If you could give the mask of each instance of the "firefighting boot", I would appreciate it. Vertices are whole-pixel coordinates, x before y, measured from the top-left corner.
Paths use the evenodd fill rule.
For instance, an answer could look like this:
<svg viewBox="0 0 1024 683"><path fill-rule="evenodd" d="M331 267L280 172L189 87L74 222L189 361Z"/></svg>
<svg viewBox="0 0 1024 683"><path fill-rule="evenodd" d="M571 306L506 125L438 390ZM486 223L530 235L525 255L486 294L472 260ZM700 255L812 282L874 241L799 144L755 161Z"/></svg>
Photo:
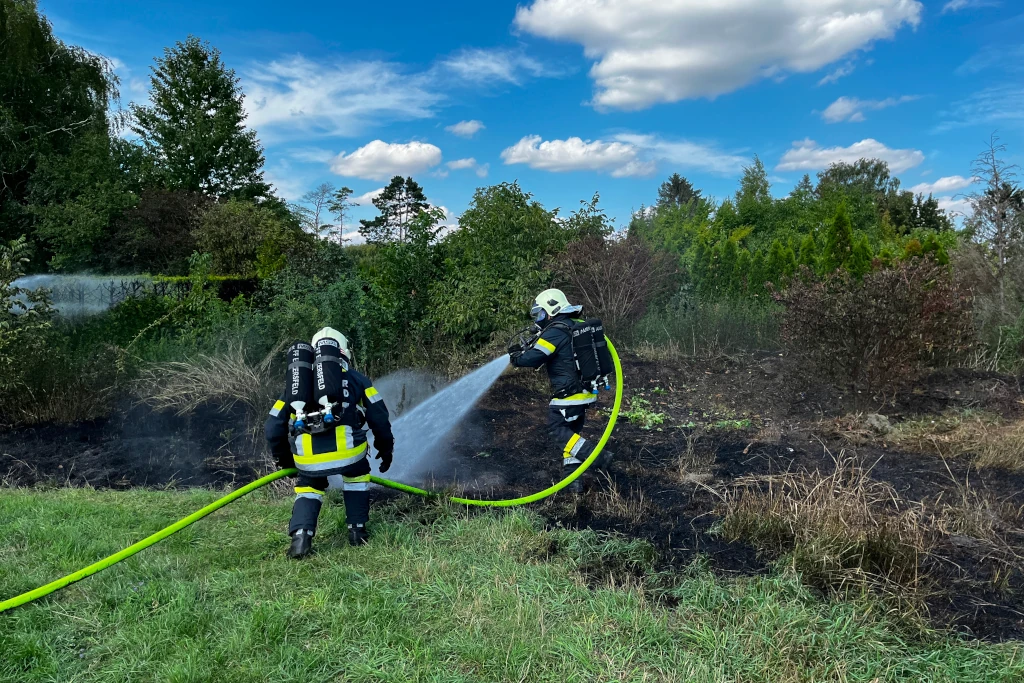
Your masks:
<svg viewBox="0 0 1024 683"><path fill-rule="evenodd" d="M565 487L563 491L573 494L583 494L583 485L582 476L577 478ZM562 476L563 480L574 472L579 466L578 462L577 464L567 464L563 465Z"/></svg>
<svg viewBox="0 0 1024 683"><path fill-rule="evenodd" d="M368 543L368 535L365 524L348 524L349 536L349 545L356 546L364 545Z"/></svg>
<svg viewBox="0 0 1024 683"><path fill-rule="evenodd" d="M292 541L287 553L287 557L294 559L301 559L309 554L312 548L312 539L314 534L314 530L298 529L292 535Z"/></svg>
<svg viewBox="0 0 1024 683"><path fill-rule="evenodd" d="M592 466L598 470L606 471L610 466L615 456L610 450L604 449L599 453Z"/></svg>

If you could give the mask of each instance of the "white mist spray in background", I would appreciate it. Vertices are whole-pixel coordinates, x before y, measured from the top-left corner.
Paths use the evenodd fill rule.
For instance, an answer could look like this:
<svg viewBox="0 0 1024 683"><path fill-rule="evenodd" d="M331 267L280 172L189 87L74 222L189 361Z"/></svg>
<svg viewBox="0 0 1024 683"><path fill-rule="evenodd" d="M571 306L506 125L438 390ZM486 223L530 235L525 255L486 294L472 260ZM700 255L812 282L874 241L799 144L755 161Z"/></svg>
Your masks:
<svg viewBox="0 0 1024 683"><path fill-rule="evenodd" d="M429 467L431 459L443 445L443 440L458 425L479 399L497 380L509 363L508 356L501 356L446 387L404 413L392 423L395 445L394 461L390 470L381 476L405 483L416 483L416 477L420 475ZM331 486L341 489L341 477L330 477ZM386 403L399 400L397 396L391 397L382 391ZM380 462L370 458L375 473ZM405 386L395 382L396 388ZM372 434L367 434L371 441L372 448ZM385 379L380 384L387 386Z"/></svg>
<svg viewBox="0 0 1024 683"><path fill-rule="evenodd" d="M82 274L38 274L21 277L14 281L14 287L30 290L45 288L50 290L51 299L58 314L65 317L76 317L98 314L149 286L152 281L147 275L93 276Z"/></svg>

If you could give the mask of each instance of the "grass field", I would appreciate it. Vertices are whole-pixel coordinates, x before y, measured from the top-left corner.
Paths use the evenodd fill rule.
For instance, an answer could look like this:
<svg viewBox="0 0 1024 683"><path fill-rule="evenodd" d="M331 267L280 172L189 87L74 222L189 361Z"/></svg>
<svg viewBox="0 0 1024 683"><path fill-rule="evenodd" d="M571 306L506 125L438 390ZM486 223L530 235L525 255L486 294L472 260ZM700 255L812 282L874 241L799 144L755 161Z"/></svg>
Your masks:
<svg viewBox="0 0 1024 683"><path fill-rule="evenodd" d="M903 630L871 602L822 602L790 575L725 581L696 566L679 576L650 575L652 552L644 543L569 531L544 531L538 517L523 511L467 515L463 509L403 498L373 511L373 544L359 549L347 547L341 506L325 507L315 557L299 564L283 558L289 503L259 491L127 561L38 602L0 615L0 681L535 681L1024 681L1024 646L986 644ZM180 492L4 489L0 495L0 596L8 597L44 583L124 547L218 497L211 491ZM629 580L630 571L601 575L604 566L634 567L645 578Z"/></svg>

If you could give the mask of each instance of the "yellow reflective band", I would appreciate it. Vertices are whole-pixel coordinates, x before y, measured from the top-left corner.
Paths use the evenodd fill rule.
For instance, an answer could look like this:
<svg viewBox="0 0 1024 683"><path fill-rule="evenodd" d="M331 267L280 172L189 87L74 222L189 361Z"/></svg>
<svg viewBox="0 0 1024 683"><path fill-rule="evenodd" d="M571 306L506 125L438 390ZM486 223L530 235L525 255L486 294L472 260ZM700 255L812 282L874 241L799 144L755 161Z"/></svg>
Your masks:
<svg viewBox="0 0 1024 683"><path fill-rule="evenodd" d="M537 339L536 346L538 347L548 355L552 354L556 349L556 347L545 339Z"/></svg>
<svg viewBox="0 0 1024 683"><path fill-rule="evenodd" d="M378 392L375 388L371 386L371 387L367 388L365 393L369 398L378 394Z"/></svg>
<svg viewBox="0 0 1024 683"><path fill-rule="evenodd" d="M558 406L581 405L597 402L597 395L589 392L583 392L563 398L555 398L550 401L550 405Z"/></svg>
<svg viewBox="0 0 1024 683"><path fill-rule="evenodd" d="M310 455L294 455L295 464L304 465L308 465L328 463L338 460L343 460L365 452L368 445L364 442L355 448L320 454Z"/></svg>
<svg viewBox="0 0 1024 683"><path fill-rule="evenodd" d="M377 390L372 386L366 389L365 394L370 403L374 403L378 402L382 400L382 398Z"/></svg>
<svg viewBox="0 0 1024 683"><path fill-rule="evenodd" d="M564 457L569 457L570 455L574 455L573 448L581 438L579 434L574 434L569 440L564 449Z"/></svg>
<svg viewBox="0 0 1024 683"><path fill-rule="evenodd" d="M343 481L348 483L369 482L371 481L371 477L370 473L365 475L357 476L353 477L343 476Z"/></svg>
<svg viewBox="0 0 1024 683"><path fill-rule="evenodd" d="M320 495L324 495L324 491L319 490L312 487L295 487L294 490L295 494L310 493Z"/></svg>
<svg viewBox="0 0 1024 683"><path fill-rule="evenodd" d="M285 402L280 400L279 400L274 403L269 415L276 417L280 414L280 412L285 406Z"/></svg>

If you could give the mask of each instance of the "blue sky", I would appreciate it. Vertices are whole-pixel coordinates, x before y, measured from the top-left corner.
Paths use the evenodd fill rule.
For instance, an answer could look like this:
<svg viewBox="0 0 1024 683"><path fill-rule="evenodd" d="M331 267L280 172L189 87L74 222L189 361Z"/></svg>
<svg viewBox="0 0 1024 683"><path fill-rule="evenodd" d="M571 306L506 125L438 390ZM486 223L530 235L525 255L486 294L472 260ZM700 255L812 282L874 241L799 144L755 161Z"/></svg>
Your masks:
<svg viewBox="0 0 1024 683"><path fill-rule="evenodd" d="M411 174L424 186L431 201L458 216L478 186L515 179L547 207L571 211L597 190L607 211L621 226L635 209L654 200L659 183L672 172L682 173L709 195L721 198L734 192L742 167L757 153L769 169L775 195L785 195L805 172L813 174L833 161L871 155L888 160L905 186L936 193L951 210L963 206L958 197L970 189L970 163L995 130L1009 147L1010 161L1024 157L1024 6L1020 0L557 0L357 3L172 1L45 0L39 3L60 38L111 58L122 80L122 101L144 101L152 58L191 33L213 43L242 80L249 120L265 146L268 178L289 201L322 182L348 186L365 199L394 173ZM374 215L373 207L365 203L353 218Z"/></svg>

